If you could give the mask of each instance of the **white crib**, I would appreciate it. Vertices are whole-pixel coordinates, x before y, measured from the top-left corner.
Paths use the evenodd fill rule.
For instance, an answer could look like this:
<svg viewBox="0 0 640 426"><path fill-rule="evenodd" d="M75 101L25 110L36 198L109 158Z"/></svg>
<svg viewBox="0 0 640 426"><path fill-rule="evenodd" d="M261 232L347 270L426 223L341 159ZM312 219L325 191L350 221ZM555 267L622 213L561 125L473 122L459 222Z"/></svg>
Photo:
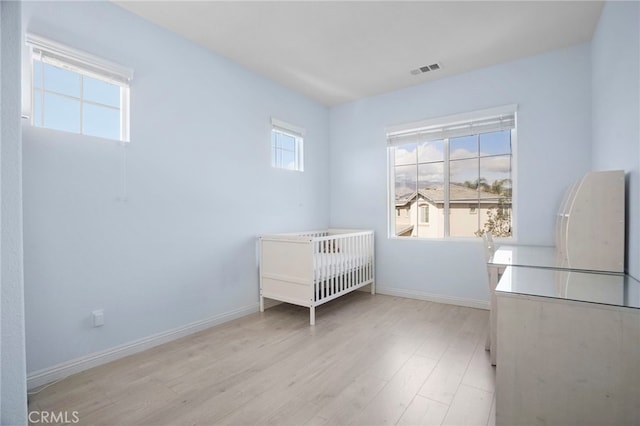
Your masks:
<svg viewBox="0 0 640 426"><path fill-rule="evenodd" d="M369 230L328 229L330 230L260 236L260 311L264 312L264 298L269 298L310 308L310 324L315 325L315 308L320 305L371 283L371 293L375 295L374 266L374 232Z"/></svg>

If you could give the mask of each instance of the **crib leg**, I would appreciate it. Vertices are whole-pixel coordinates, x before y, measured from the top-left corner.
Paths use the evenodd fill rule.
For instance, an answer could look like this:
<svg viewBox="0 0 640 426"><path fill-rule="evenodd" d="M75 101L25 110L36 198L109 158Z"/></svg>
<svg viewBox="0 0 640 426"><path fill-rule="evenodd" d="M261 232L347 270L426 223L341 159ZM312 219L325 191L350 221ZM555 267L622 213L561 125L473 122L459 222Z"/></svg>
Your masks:
<svg viewBox="0 0 640 426"><path fill-rule="evenodd" d="M259 302L260 309L259 307L260 311L260 312L264 312L264 299L261 294L260 299L260 304Z"/></svg>
<svg viewBox="0 0 640 426"><path fill-rule="evenodd" d="M375 282L372 282L371 285L371 294L374 295L375 293Z"/></svg>
<svg viewBox="0 0 640 426"><path fill-rule="evenodd" d="M315 308L316 307L312 306L310 308L310 325L315 325Z"/></svg>

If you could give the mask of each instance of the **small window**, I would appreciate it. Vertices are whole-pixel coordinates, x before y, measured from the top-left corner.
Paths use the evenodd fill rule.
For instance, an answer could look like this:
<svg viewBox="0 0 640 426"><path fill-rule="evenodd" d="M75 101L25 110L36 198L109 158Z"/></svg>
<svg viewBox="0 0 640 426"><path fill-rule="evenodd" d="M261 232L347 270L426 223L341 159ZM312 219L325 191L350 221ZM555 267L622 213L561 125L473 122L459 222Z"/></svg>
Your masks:
<svg viewBox="0 0 640 426"><path fill-rule="evenodd" d="M298 171L303 171L303 141L304 129L272 118L271 147L271 161L272 167L277 168Z"/></svg>
<svg viewBox="0 0 640 426"><path fill-rule="evenodd" d="M132 71L94 56L29 33L26 37L26 43L31 49L32 78L31 83L31 122L34 126L122 141L129 141L129 83L132 77Z"/></svg>
<svg viewBox="0 0 640 426"><path fill-rule="evenodd" d="M430 223L429 222L429 205L421 205L420 208L420 222L426 224Z"/></svg>

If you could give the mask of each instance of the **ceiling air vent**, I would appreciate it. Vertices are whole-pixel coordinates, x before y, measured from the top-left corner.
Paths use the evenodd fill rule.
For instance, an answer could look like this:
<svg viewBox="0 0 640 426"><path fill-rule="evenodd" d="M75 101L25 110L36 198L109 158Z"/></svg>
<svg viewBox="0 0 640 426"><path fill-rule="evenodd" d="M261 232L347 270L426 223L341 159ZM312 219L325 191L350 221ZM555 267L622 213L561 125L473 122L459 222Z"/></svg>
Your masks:
<svg viewBox="0 0 640 426"><path fill-rule="evenodd" d="M441 68L441 65L438 63L433 63L435 64L428 65L415 69L410 72L413 75L417 75L428 72L437 70Z"/></svg>

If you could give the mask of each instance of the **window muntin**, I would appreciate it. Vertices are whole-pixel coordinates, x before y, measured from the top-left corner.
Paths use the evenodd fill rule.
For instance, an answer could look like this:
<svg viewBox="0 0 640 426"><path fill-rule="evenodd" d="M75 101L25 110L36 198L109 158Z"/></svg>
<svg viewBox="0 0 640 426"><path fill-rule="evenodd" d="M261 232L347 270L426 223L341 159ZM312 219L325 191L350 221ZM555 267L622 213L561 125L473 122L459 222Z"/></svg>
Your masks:
<svg viewBox="0 0 640 426"><path fill-rule="evenodd" d="M391 214L390 233L396 236L434 238L479 236L488 231L499 237L512 237L513 219L512 209L513 189L513 145L515 130L515 112L514 108L510 113L459 122L447 126L442 125L388 132L390 155L390 189L392 209L407 209L410 213L410 219L401 220L400 214ZM423 205L430 205L428 227L423 218ZM443 139L433 139L441 135Z"/></svg>
<svg viewBox="0 0 640 426"><path fill-rule="evenodd" d="M88 54L35 35L27 34L26 41L31 48L32 79L31 90L31 122L35 126L123 141L129 141L129 83L132 77L132 71Z"/></svg>
<svg viewBox="0 0 640 426"><path fill-rule="evenodd" d="M283 122L278 120L272 119L271 144L271 167L289 170L300 171L304 171L303 142L304 129Z"/></svg>

